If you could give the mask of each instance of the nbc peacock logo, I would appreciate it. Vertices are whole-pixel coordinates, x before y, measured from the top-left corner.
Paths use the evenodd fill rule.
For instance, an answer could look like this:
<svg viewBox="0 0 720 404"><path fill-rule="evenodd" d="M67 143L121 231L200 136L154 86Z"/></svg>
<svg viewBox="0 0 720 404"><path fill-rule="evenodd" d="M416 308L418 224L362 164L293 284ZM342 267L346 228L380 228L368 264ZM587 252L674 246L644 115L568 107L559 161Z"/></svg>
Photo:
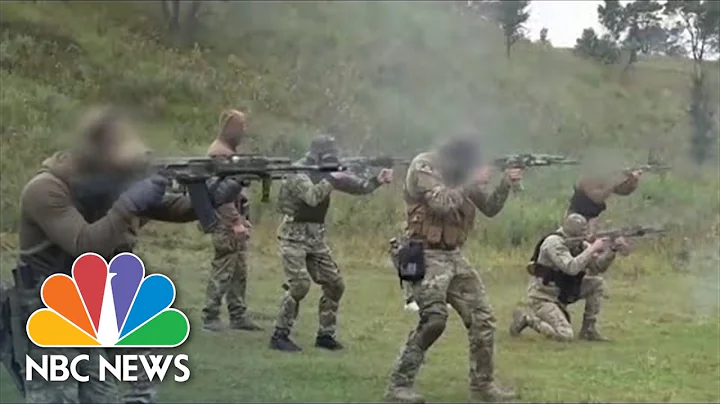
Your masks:
<svg viewBox="0 0 720 404"><path fill-rule="evenodd" d="M46 279L41 288L41 298L46 308L39 309L30 316L26 328L29 339L39 347L67 347L138 348L142 347L167 348L177 347L184 343L189 334L189 321L185 314L171 307L176 297L175 286L169 278L160 274L153 274L146 277L144 265L141 259L130 253L123 253L116 256L108 264L99 254L85 253L76 259L72 268L72 277L62 274L55 274Z"/></svg>

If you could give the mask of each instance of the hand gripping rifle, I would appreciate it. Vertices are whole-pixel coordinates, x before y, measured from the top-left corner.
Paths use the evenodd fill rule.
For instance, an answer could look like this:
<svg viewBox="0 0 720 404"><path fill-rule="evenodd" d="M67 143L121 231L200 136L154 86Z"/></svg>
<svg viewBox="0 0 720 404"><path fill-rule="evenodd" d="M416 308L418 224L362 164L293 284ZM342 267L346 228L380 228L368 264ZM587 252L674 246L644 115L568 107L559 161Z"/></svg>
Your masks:
<svg viewBox="0 0 720 404"><path fill-rule="evenodd" d="M232 177L247 185L252 181L262 181L262 201L266 203L269 199L271 181L283 179L287 174L301 172L332 172L343 171L346 169L338 163L316 165L307 165L295 164L287 157L270 157L252 154L239 154L226 157L175 157L156 159L152 164L153 170L171 179L187 191L201 226L207 232L216 224L217 220L215 209L212 199L214 188L218 181L211 185L209 180L214 179L220 180L227 177Z"/></svg>
<svg viewBox="0 0 720 404"><path fill-rule="evenodd" d="M493 160L492 164L502 170L505 170L509 168L519 168L524 169L528 167L533 167L557 165L577 165L581 164L578 160L570 159L565 156L559 155L528 153L524 153L520 154L515 154L497 158ZM513 184L513 191L518 192L523 190L522 184L518 182Z"/></svg>

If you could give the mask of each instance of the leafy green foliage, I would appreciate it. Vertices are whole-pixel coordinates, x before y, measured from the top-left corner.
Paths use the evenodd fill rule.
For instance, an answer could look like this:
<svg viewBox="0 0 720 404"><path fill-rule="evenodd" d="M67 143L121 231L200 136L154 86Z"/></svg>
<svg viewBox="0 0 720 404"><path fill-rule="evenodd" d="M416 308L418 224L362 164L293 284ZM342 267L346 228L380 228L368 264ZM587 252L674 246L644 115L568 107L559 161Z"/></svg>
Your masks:
<svg viewBox="0 0 720 404"><path fill-rule="evenodd" d="M604 64L609 65L617 63L620 59L621 54L620 50L610 36L606 34L602 37L598 37L593 28L586 28L577 40L574 49L575 54L584 57L592 59Z"/></svg>

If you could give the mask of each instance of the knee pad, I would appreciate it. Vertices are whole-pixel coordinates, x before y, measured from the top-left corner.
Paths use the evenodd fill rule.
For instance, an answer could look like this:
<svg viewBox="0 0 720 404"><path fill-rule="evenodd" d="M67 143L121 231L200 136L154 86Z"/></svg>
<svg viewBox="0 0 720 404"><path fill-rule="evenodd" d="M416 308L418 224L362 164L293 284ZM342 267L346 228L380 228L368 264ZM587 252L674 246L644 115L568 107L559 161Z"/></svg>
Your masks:
<svg viewBox="0 0 720 404"><path fill-rule="evenodd" d="M426 350L440 337L444 330L446 325L447 316L434 313L422 314L421 317L420 322L416 336L416 343L424 350Z"/></svg>
<svg viewBox="0 0 720 404"><path fill-rule="evenodd" d="M311 282L309 279L295 279L287 282L289 295L297 302L301 301L305 297L309 291Z"/></svg>
<svg viewBox="0 0 720 404"><path fill-rule="evenodd" d="M573 332L572 328L562 328L555 330L557 340L563 342L569 342L573 340L574 336L574 332Z"/></svg>

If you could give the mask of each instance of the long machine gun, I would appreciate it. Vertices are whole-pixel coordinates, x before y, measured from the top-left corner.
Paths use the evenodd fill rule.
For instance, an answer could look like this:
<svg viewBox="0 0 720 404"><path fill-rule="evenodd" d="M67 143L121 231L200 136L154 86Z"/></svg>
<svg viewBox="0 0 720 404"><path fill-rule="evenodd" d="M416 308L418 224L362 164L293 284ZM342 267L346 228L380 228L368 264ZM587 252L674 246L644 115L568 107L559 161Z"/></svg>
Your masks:
<svg viewBox="0 0 720 404"><path fill-rule="evenodd" d="M492 163L494 166L502 170L510 168L520 168L524 169L530 167L537 167L557 165L577 165L581 164L578 160L572 159L562 155L541 154L531 153L522 153L520 154L514 154L494 159ZM513 192L519 192L523 190L522 184L518 182L513 185Z"/></svg>
<svg viewBox="0 0 720 404"><path fill-rule="evenodd" d="M262 201L266 203L269 199L271 181L283 179L287 174L302 172L331 172L344 171L345 167L338 163L333 163L318 165L303 165L293 163L290 158L282 157L270 157L259 155L245 155L239 154L226 157L172 157L155 159L151 165L151 170L159 173L171 179L187 191L191 199L192 204L202 228L207 232L216 224L217 220L215 209L212 202L212 189L219 179L230 177L237 179L247 185L252 181L262 181Z"/></svg>

